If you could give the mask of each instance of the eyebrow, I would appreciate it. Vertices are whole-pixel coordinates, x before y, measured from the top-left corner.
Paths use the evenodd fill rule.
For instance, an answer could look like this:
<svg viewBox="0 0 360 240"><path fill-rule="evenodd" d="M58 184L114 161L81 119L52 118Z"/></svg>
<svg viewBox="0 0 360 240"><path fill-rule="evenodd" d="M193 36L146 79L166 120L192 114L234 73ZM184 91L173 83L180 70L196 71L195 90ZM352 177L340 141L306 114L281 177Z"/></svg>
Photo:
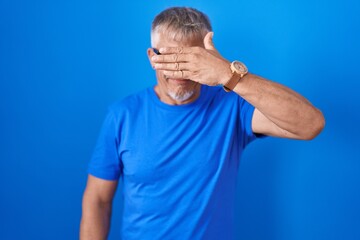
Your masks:
<svg viewBox="0 0 360 240"><path fill-rule="evenodd" d="M161 54L158 49L154 48L152 48L155 54L160 55L161 55Z"/></svg>

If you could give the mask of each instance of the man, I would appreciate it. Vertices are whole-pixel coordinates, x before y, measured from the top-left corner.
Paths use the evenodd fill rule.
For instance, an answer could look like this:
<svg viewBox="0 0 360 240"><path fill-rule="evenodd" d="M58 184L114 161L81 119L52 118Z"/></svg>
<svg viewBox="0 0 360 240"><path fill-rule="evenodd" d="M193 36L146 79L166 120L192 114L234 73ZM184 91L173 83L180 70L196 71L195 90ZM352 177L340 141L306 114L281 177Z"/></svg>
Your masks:
<svg viewBox="0 0 360 240"><path fill-rule="evenodd" d="M119 177L123 179L122 194L124 202L124 209L121 235L123 239L235 239L234 213L237 172L241 155L246 145L258 137L265 135L296 139L312 139L324 128L324 119L322 113L303 97L286 87L248 72L246 66L242 62L225 60L215 48L212 41L212 28L206 15L192 8L170 8L160 13L153 21L151 35L152 48L146 50L151 64L156 71L157 85L122 100L112 105L106 118L89 169L88 180L83 200L83 211L80 234L81 240L106 239L109 230L112 201Z"/></svg>

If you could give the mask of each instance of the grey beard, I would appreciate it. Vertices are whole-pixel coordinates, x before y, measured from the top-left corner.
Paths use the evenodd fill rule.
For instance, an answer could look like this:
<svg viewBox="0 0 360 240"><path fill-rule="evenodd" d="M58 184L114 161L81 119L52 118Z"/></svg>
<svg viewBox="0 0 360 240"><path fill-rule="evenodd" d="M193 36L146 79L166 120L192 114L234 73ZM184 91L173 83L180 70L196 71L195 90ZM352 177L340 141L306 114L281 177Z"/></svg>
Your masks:
<svg viewBox="0 0 360 240"><path fill-rule="evenodd" d="M193 89L192 91L188 91L184 92L181 94L174 92L169 91L168 94L173 100L182 102L187 100L191 97L192 97L195 92Z"/></svg>

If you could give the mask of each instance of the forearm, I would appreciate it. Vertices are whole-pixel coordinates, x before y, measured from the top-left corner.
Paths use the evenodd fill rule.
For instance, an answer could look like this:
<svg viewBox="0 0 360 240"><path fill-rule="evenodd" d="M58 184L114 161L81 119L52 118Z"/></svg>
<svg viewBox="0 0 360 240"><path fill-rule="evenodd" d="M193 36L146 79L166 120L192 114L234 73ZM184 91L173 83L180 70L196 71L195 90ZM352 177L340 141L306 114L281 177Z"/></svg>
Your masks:
<svg viewBox="0 0 360 240"><path fill-rule="evenodd" d="M324 119L322 113L303 97L292 90L282 85L249 73L243 78L239 82L234 89L234 91L250 103L271 121L280 128L293 134L303 139L310 139L317 135L322 128L324 123Z"/></svg>
<svg viewBox="0 0 360 240"><path fill-rule="evenodd" d="M80 229L80 240L99 240L106 239L107 237L110 226L111 208L111 203L101 203L91 202L90 200L84 199L83 204L83 210Z"/></svg>

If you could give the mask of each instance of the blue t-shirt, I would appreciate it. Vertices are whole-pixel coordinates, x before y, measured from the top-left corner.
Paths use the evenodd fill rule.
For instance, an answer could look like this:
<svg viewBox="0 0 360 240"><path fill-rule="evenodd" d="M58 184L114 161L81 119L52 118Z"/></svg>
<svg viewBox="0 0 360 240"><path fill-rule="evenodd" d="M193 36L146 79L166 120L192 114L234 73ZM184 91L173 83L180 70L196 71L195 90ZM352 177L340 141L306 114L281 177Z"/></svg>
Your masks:
<svg viewBox="0 0 360 240"><path fill-rule="evenodd" d="M112 105L104 122L89 168L89 175L108 180L117 180L122 177L123 184L121 188L124 206L121 235L124 240L137 240L216 239L235 239L235 228L234 224L237 174L241 155L246 145L256 138L251 126L254 107L233 92L227 93L220 87L210 87L203 85L199 97L192 103L176 106L165 104L159 100L153 88L149 88L137 94L128 97Z"/></svg>

